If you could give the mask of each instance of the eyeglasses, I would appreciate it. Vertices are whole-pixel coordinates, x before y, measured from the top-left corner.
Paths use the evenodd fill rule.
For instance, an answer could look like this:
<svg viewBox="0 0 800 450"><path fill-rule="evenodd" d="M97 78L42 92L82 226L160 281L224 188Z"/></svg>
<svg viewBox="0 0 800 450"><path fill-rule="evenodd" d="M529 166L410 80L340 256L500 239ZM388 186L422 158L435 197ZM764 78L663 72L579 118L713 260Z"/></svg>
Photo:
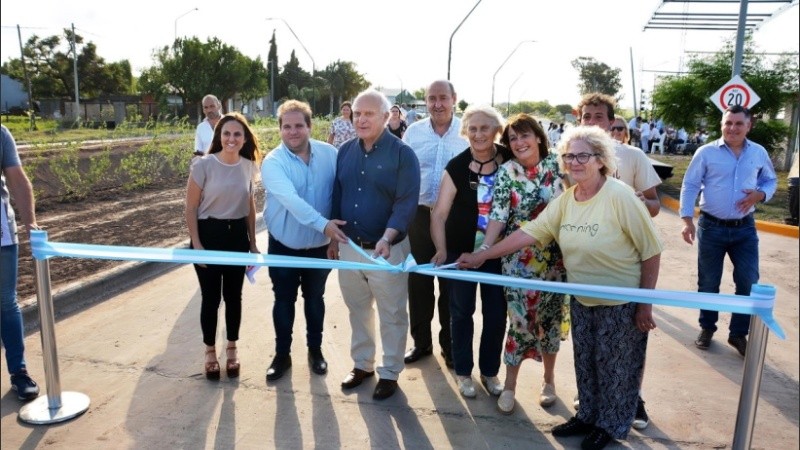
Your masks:
<svg viewBox="0 0 800 450"><path fill-rule="evenodd" d="M612 131L616 131L619 132L624 131L625 127L623 126L612 126L611 129Z"/></svg>
<svg viewBox="0 0 800 450"><path fill-rule="evenodd" d="M601 153L580 153L576 154L566 153L561 155L562 160L566 163L570 165L573 161L577 160L579 164L586 164L592 156L601 156Z"/></svg>

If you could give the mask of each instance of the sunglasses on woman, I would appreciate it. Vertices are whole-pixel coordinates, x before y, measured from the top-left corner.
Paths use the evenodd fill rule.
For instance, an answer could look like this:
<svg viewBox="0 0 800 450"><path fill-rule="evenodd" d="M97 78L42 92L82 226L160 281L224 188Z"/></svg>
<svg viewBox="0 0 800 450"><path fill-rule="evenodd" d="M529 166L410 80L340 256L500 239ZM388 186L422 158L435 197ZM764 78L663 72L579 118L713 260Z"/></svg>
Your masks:
<svg viewBox="0 0 800 450"><path fill-rule="evenodd" d="M620 132L625 130L625 127L623 126L613 126L612 125L611 130L614 131Z"/></svg>

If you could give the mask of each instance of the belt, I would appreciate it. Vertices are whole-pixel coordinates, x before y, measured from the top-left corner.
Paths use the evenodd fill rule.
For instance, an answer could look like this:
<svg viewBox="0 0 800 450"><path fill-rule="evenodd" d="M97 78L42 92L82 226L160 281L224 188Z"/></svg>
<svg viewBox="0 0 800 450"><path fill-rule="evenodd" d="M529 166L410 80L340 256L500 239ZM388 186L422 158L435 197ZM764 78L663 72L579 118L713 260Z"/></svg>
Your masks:
<svg viewBox="0 0 800 450"><path fill-rule="evenodd" d="M701 215L705 217L706 220L716 225L724 227L738 227L749 224L752 219L752 213L739 219L721 219L703 211L701 211Z"/></svg>
<svg viewBox="0 0 800 450"><path fill-rule="evenodd" d="M360 239L356 239L355 242L362 248L368 250L373 250L377 247L376 246L377 243L372 241L364 241Z"/></svg>

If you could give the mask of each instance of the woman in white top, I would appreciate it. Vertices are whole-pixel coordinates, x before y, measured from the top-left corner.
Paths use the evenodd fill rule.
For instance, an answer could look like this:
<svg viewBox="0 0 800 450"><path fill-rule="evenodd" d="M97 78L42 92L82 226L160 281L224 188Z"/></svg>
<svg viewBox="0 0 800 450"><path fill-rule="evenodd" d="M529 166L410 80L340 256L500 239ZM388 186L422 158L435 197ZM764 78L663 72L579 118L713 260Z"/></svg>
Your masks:
<svg viewBox="0 0 800 450"><path fill-rule="evenodd" d="M238 113L229 113L222 117L217 126L207 155L195 159L192 165L187 188L185 216L191 241L190 248L199 249L258 253L255 231L255 219L254 184L261 156L257 139L244 116ZM241 298L245 267L239 266L194 264L201 290L201 326L206 347L205 362L205 376L212 381L220 378L220 367L217 359L215 343L219 306L221 299L225 300L226 333L228 342L226 350L227 355L226 372L229 378L238 377L240 366L236 348L241 320Z"/></svg>

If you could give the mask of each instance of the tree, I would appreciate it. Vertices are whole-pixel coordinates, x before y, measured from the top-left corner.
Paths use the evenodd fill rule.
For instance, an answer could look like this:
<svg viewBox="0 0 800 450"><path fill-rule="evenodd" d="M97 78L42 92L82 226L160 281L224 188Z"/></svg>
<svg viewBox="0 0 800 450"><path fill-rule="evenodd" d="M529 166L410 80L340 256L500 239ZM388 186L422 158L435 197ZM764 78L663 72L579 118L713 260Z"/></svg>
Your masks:
<svg viewBox="0 0 800 450"><path fill-rule="evenodd" d="M562 120L564 116L568 114L572 114L574 108L572 105L566 104L559 104L554 107L559 114L560 113Z"/></svg>
<svg viewBox="0 0 800 450"><path fill-rule="evenodd" d="M31 90L34 98L75 98L74 81L74 52L71 45L73 32L69 29L64 29L64 44L62 47L62 38L56 35L41 39L36 35L31 36L23 47L23 53L31 83ZM80 94L85 97L95 97L132 93L133 79L130 64L127 60L112 63L108 63L98 55L96 45L89 41L83 47L78 55L78 78ZM21 58L9 60L0 67L0 72L19 81L24 81L25 77ZM84 44L84 39L77 33L74 37L76 44Z"/></svg>
<svg viewBox="0 0 800 450"><path fill-rule="evenodd" d="M414 97L420 99L426 99L426 89L427 88L423 87L413 91L413 93Z"/></svg>
<svg viewBox="0 0 800 450"><path fill-rule="evenodd" d="M710 100L710 96L731 78L734 49L734 41L728 41L721 51L709 56L697 56L690 59L687 73L681 76L674 75L663 77L653 90L652 97L654 108L654 114L672 126L692 130L708 125L708 130L712 139L720 136L719 124L721 115L716 107ZM798 91L798 62L789 55L783 56L773 63L769 63L763 54L757 53L751 39L745 41L741 76L762 99L751 109L754 116L762 116L748 136L765 146L770 153L777 149L777 145L788 135L788 127L778 121L771 120Z"/></svg>
<svg viewBox="0 0 800 450"><path fill-rule="evenodd" d="M222 103L238 94L245 99L251 99L267 94L267 71L259 57L253 60L245 56L232 46L224 44L217 38L209 38L205 44L195 37L188 39L176 39L171 48L166 46L155 52L154 57L156 64L142 73L139 83L143 91L151 92L161 101L167 95L179 95L186 101L195 103L199 106L203 96L210 93L215 94Z"/></svg>
<svg viewBox="0 0 800 450"><path fill-rule="evenodd" d="M594 92L598 92L616 97L622 86L620 77L621 69L617 68L612 68L606 64L598 61L591 57L579 57L570 63L579 73L580 82L578 85L581 95Z"/></svg>
<svg viewBox="0 0 800 450"><path fill-rule="evenodd" d="M412 102L416 100L407 90L403 89L398 94L395 99L396 104L397 103L407 103Z"/></svg>
<svg viewBox="0 0 800 450"><path fill-rule="evenodd" d="M458 107L460 111L464 112L469 105L469 103L465 100L463 99L458 102Z"/></svg>
<svg viewBox="0 0 800 450"><path fill-rule="evenodd" d="M293 49L289 59L283 67L278 84L280 92L288 94L288 97L310 102L311 98L306 98L300 94L300 89L311 84L311 75L300 67L299 61ZM290 88L294 85L294 89Z"/></svg>
<svg viewBox="0 0 800 450"><path fill-rule="evenodd" d="M357 69L354 62L338 60L328 65L319 75L328 84L329 108L329 113L334 114L343 101L354 98L359 93L371 85Z"/></svg>
<svg viewBox="0 0 800 450"><path fill-rule="evenodd" d="M270 40L270 48L268 56L269 66L268 65L269 84L269 88L272 93L273 101L280 98L280 94L277 90L277 86L272 86L273 80L277 80L279 75L278 71L277 52L277 48L275 30L273 30L272 38Z"/></svg>

